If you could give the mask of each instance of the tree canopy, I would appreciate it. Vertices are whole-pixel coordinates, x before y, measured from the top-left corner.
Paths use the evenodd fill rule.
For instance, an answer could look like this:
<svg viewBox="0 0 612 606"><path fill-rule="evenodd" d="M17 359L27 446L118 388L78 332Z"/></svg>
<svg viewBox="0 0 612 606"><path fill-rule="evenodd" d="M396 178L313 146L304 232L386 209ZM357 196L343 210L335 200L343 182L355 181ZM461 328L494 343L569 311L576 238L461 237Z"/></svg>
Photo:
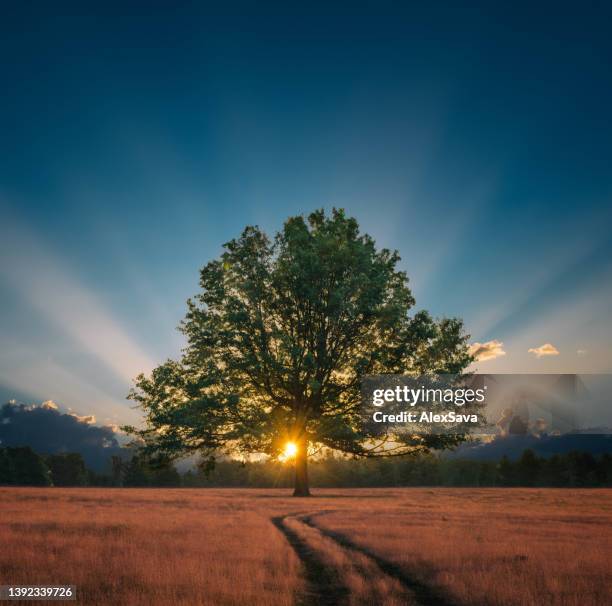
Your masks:
<svg viewBox="0 0 612 606"><path fill-rule="evenodd" d="M140 375L130 395L146 413L145 430L130 429L142 439L148 456L170 459L197 452L212 464L219 453L263 453L278 457L289 442L295 444L296 495L308 495L307 456L320 446L358 456L387 456L425 451L457 443L459 436L375 436L369 433L360 416L360 380L366 374L460 374L471 361L461 319L435 319L425 311L411 312L415 303L405 272L398 269L399 253L377 248L372 237L361 233L357 221L336 208L328 216L322 210L288 219L279 233L272 240L258 227L248 226L239 237L225 244L222 255L201 268L200 292L190 301L181 329L188 343L180 360L168 360L148 376Z"/></svg>

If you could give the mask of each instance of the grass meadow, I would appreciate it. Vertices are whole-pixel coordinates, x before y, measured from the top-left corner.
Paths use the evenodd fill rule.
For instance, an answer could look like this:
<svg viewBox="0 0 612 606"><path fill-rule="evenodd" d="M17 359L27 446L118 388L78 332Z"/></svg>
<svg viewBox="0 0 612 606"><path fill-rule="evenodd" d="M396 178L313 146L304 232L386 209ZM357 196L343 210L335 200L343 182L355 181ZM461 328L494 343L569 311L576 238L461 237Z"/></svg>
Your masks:
<svg viewBox="0 0 612 606"><path fill-rule="evenodd" d="M77 584L77 603L96 605L239 605L344 604L352 606L450 604L596 606L612 603L612 490L500 489L319 489L311 499L293 499L287 490L225 489L120 489L0 488L0 584L42 585Z"/></svg>

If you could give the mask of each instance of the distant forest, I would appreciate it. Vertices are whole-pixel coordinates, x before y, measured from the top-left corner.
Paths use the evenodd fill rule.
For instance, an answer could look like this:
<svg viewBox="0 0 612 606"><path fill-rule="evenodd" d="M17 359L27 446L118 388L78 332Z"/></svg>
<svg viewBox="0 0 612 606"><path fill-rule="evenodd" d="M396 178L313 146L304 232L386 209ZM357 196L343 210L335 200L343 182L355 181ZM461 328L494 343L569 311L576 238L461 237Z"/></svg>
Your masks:
<svg viewBox="0 0 612 606"><path fill-rule="evenodd" d="M596 456L586 452L574 451L545 458L537 456L533 450L528 449L514 462L504 456L498 461L478 461L463 459L451 459L428 455L398 458L353 460L344 458L328 457L313 461L309 471L312 487L391 487L414 486L475 487L601 487L612 486L612 454L606 453ZM0 485L42 486L155 487L291 487L293 480L293 466L270 460L245 463L233 460L219 461L213 470L195 469L181 474L174 466L152 467L136 454L127 460L114 455L110 461L108 473L99 473L87 468L81 455L76 453L40 455L28 447L0 447Z"/></svg>

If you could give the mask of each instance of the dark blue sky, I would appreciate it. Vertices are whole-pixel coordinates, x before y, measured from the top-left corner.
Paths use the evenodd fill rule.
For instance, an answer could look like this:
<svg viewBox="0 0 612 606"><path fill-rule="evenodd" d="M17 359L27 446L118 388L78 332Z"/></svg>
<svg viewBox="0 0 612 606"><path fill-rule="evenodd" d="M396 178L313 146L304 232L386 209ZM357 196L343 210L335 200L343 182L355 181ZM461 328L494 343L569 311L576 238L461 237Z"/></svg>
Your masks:
<svg viewBox="0 0 612 606"><path fill-rule="evenodd" d="M184 311L184 300L197 291L198 269L249 222L274 232L289 215L335 205L345 207L380 244L399 249L417 295L417 307L464 318L473 341L487 344L492 358L481 361L480 370L577 371L612 370L612 238L610 234L612 183L612 9L608 3L485 3L462 6L458 3L234 4L221 13L200 4L106 3L98 8L42 3L2 8L0 47L3 86L0 98L0 207L3 228L0 265L0 376L0 396L55 400L84 414L93 410L101 421L132 415L122 399L135 371L176 354L182 342L174 330ZM545 355L543 345L552 344L559 354Z"/></svg>

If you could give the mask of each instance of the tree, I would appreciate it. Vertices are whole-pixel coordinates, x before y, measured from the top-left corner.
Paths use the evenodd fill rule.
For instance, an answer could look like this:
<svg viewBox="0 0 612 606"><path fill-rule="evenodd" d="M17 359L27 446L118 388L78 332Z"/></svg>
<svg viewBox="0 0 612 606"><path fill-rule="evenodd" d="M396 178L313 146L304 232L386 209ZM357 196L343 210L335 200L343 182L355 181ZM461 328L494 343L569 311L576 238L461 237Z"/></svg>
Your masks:
<svg viewBox="0 0 612 606"><path fill-rule="evenodd" d="M181 487L181 476L173 464L166 464L160 467L155 467L150 470L150 482L152 486L163 487Z"/></svg>
<svg viewBox="0 0 612 606"><path fill-rule="evenodd" d="M321 446L356 456L387 456L421 452L456 444L462 436L385 436L379 440L365 428L360 415L360 378L366 374L461 373L471 361L461 320L453 319L434 320L425 310L409 315L414 303L406 274L398 269L399 253L377 248L371 236L361 234L356 220L335 209L330 216L319 210L306 217L291 217L272 241L257 227L247 227L239 238L225 244L222 256L202 267L200 278L201 292L188 302L188 312L180 328L189 342L180 361L169 360L154 370L149 378L140 374L130 395L146 413L147 429L126 428L143 439L145 452L169 459L199 451L212 466L217 455L224 451L246 454L255 452L278 456L291 442L295 461L295 496L309 495L307 464L309 453Z"/></svg>
<svg viewBox="0 0 612 606"><path fill-rule="evenodd" d="M84 461L80 453L62 453L45 456L45 461L51 472L52 479L54 486L85 486L88 482L88 476Z"/></svg>
<svg viewBox="0 0 612 606"><path fill-rule="evenodd" d="M513 486L515 483L515 471L514 466L510 460L508 459L507 455L503 455L497 467L497 481L499 485L504 486Z"/></svg>
<svg viewBox="0 0 612 606"><path fill-rule="evenodd" d="M573 450L566 454L569 478L571 486L590 486L597 484L597 463L594 457L591 453L577 451Z"/></svg>
<svg viewBox="0 0 612 606"><path fill-rule="evenodd" d="M133 455L131 459L123 468L123 486L128 487L145 487L150 485L150 479L147 467L142 458L138 455Z"/></svg>
<svg viewBox="0 0 612 606"><path fill-rule="evenodd" d="M569 483L568 471L566 457L555 453L553 456L546 460L543 467L542 474L545 485L558 487L563 486L567 486Z"/></svg>
<svg viewBox="0 0 612 606"><path fill-rule="evenodd" d="M0 448L0 485L12 484L13 475L12 470L12 464L10 459L6 448Z"/></svg>
<svg viewBox="0 0 612 606"><path fill-rule="evenodd" d="M114 454L111 458L111 482L114 487L122 486L124 463L121 457Z"/></svg>
<svg viewBox="0 0 612 606"><path fill-rule="evenodd" d="M51 485L51 475L49 469L42 458L29 447L9 447L0 449L0 484L31 486L47 486Z"/></svg>
<svg viewBox="0 0 612 606"><path fill-rule="evenodd" d="M524 486L533 486L538 484L540 474L542 466L542 462L536 455L532 449L525 449L522 454L516 466L517 480L519 485Z"/></svg>

